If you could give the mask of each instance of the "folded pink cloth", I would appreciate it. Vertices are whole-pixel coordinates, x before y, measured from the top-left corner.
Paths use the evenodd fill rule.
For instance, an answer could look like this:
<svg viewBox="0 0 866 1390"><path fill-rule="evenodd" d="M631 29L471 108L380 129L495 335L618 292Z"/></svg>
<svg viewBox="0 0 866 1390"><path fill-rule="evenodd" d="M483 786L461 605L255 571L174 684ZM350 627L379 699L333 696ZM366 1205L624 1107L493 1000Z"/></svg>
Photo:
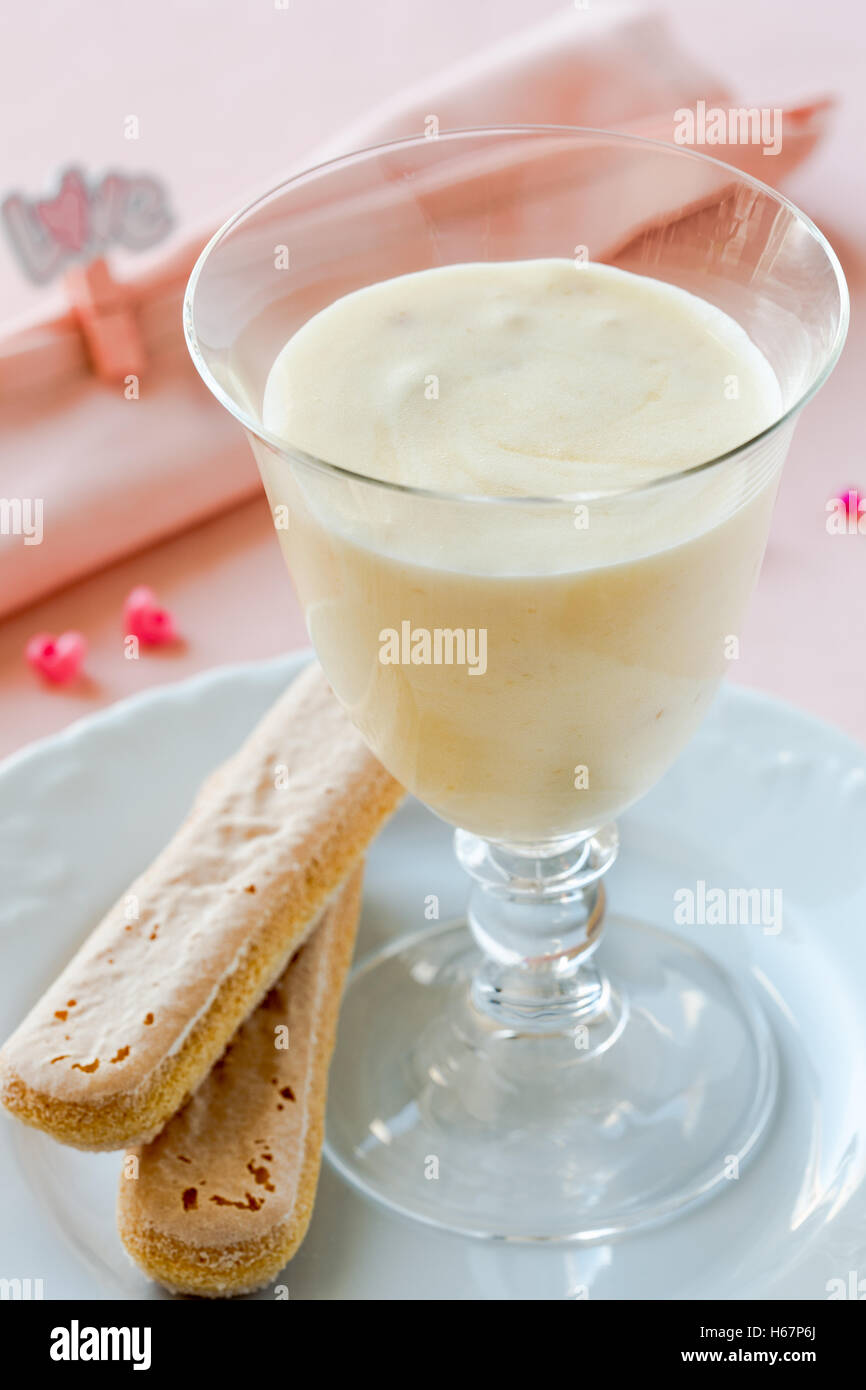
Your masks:
<svg viewBox="0 0 866 1390"><path fill-rule="evenodd" d="M25 545L20 534L0 534L0 616L8 613L78 577L234 505L258 490L258 476L240 429L212 399L190 364L182 338L180 310L184 287L197 254L213 230L213 225L193 231L166 253L161 263L123 286L123 310L140 343L142 364L138 394L100 380L94 372L77 311L17 331L0 343L0 398L5 446L0 464L0 498L42 500L43 543ZM395 98L307 156L305 166L381 141L421 133L429 116L436 116L441 130L484 125L532 123L623 129L672 142L677 109L728 104L728 88L679 52L661 19L639 13L565 12ZM806 156L820 137L828 105L823 101L785 111L783 149L771 160L756 145L709 145L706 151L774 184ZM296 171L275 169L274 184Z"/></svg>

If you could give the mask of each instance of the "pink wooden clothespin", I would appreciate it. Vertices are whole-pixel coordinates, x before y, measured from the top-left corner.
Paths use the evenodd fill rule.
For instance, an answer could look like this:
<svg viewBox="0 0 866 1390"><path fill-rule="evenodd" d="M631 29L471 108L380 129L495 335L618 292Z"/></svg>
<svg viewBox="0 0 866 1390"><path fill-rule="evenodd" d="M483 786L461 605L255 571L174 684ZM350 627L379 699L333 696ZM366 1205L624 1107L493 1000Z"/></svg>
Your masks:
<svg viewBox="0 0 866 1390"><path fill-rule="evenodd" d="M123 285L114 280L105 259L97 258L86 264L73 265L65 273L64 280L73 314L79 325L93 370L100 379L112 383L125 380L129 375L141 376L145 362L144 347L128 291Z"/></svg>

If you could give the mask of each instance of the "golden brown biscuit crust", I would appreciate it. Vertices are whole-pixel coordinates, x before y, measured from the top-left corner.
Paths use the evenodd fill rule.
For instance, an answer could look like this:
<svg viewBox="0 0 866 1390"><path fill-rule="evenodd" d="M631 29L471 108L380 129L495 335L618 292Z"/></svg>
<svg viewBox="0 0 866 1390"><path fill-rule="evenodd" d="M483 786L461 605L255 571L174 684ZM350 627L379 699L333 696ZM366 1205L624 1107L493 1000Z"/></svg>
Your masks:
<svg viewBox="0 0 866 1390"><path fill-rule="evenodd" d="M329 1062L335 1040L340 997L351 957L360 902L362 871L357 869L277 984L236 1035L225 1054L183 1110L173 1117L155 1140L128 1153L118 1195L118 1227L126 1249L147 1274L175 1292L214 1297L245 1293L268 1283L295 1253L308 1228L319 1174ZM288 1030L288 1048L276 1047L281 1027Z"/></svg>
<svg viewBox="0 0 866 1390"><path fill-rule="evenodd" d="M336 701L315 662L301 674L233 757L206 781L174 839L110 911L0 1052L0 1097L12 1113L63 1142L83 1149L111 1149L150 1139L201 1082L239 1026L281 974L315 918L352 869L403 792L372 755Z"/></svg>

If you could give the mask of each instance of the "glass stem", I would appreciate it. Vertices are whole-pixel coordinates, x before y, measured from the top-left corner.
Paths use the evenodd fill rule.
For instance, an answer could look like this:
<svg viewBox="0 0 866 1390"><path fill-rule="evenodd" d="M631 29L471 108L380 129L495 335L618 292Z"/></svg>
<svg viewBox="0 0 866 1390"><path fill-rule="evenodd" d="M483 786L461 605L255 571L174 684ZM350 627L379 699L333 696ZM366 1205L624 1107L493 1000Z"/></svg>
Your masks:
<svg viewBox="0 0 866 1390"><path fill-rule="evenodd" d="M619 842L616 826L612 824L565 840L527 846L516 846L490 841L458 829L455 836L456 854L473 881L468 910L469 927L483 956L472 983L472 998L476 1008L505 1028L525 1033L570 1033L611 1010L610 986L592 958L600 940L604 923L605 896L602 878L616 858Z"/></svg>

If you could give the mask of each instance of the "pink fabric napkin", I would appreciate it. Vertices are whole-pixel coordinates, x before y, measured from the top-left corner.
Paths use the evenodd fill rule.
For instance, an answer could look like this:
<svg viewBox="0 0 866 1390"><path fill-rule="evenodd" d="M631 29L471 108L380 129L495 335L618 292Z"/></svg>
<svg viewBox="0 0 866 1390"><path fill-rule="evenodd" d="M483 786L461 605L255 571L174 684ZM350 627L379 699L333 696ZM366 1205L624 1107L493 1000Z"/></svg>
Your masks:
<svg viewBox="0 0 866 1390"><path fill-rule="evenodd" d="M259 489L258 477L241 430L212 399L188 360L179 321L184 286L197 254L214 228L191 229L158 266L123 286L123 309L140 340L144 362L134 390L98 379L92 368L77 311L21 330L0 343L0 390L5 446L0 464L0 499L42 500L42 544L25 545L20 534L0 534L0 615L4 615L85 574L233 506ZM383 140L422 133L426 119L435 115L440 129L518 123L577 125L624 129L672 142L676 110L698 104L727 106L732 97L726 86L680 52L661 19L644 13L566 12L397 97L307 156L304 166ZM825 100L785 111L783 149L771 160L755 145L710 146L706 151L775 184L809 153L821 134L828 104ZM297 170L276 169L273 184Z"/></svg>

